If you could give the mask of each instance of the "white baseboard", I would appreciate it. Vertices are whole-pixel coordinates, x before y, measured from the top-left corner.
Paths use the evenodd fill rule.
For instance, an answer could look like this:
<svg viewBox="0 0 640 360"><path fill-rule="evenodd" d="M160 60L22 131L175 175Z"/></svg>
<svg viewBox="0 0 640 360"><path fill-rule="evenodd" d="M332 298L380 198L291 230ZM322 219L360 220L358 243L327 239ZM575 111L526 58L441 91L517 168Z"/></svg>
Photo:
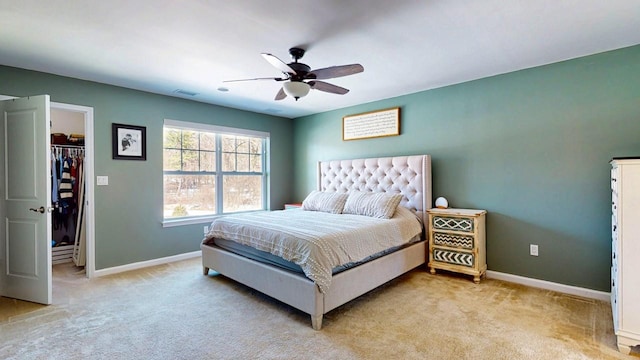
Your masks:
<svg viewBox="0 0 640 360"><path fill-rule="evenodd" d="M567 285L515 275L493 271L488 270L486 273L487 278L490 278L524 285L532 287L544 289L577 296L610 302L610 293Z"/></svg>
<svg viewBox="0 0 640 360"><path fill-rule="evenodd" d="M93 273L96 277L103 276L120 273L122 272L139 269L169 263L188 259L202 256L202 251L196 251L194 252L186 253L168 257L161 258L140 262L119 266L97 270Z"/></svg>

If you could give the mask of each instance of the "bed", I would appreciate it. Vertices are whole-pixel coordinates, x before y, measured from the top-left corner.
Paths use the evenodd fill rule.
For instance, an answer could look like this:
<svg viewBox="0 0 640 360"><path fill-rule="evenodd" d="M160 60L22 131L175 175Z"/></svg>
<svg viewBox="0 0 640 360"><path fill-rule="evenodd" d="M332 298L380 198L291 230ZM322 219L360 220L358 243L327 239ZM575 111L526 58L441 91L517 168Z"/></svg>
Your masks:
<svg viewBox="0 0 640 360"><path fill-rule="evenodd" d="M406 209L420 220L419 234L410 241L379 252L362 260L353 262L338 270L332 269L329 280L313 280L305 274L262 259L237 253L235 249L226 247L222 235L209 233L201 243L203 271L207 276L210 269L309 314L313 329L320 331L324 314L426 262L427 244L425 240L426 212L431 206L431 163L429 154L391 157L345 160L323 161L318 163L318 181L317 192L352 195L367 193L396 194L394 198L400 198L398 209L393 216L394 220L401 213L406 215ZM302 216L303 210L284 210L269 212L268 216ZM248 237L262 237L254 230ZM243 215L236 215L234 219L239 220ZM218 244L214 240L223 240Z"/></svg>

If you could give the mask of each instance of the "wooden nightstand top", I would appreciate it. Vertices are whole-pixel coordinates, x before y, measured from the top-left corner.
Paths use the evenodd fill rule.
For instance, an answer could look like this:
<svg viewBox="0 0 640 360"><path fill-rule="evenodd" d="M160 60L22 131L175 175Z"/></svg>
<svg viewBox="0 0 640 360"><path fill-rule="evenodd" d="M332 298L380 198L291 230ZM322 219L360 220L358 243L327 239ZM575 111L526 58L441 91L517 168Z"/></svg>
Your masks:
<svg viewBox="0 0 640 360"><path fill-rule="evenodd" d="M427 212L432 214L447 215L473 216L477 216L488 213L486 210L472 209L466 209L450 208L444 209L436 208L432 208L427 210Z"/></svg>

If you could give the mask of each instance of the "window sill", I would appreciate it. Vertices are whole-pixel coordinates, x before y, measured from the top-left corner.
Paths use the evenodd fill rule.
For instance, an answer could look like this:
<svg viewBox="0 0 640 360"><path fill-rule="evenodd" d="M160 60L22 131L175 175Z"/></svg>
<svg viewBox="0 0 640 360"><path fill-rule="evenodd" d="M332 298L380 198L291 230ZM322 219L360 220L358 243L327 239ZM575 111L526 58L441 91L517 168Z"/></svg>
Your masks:
<svg viewBox="0 0 640 360"><path fill-rule="evenodd" d="M165 220L161 223L163 228L180 226L186 225L201 224L208 224L212 222L216 218L223 215L218 215L214 216L197 218L191 218L172 220Z"/></svg>
<svg viewBox="0 0 640 360"><path fill-rule="evenodd" d="M172 220L162 220L162 227L164 228L180 226L198 224L209 224L217 218L222 217L229 215L232 215L246 213L258 212L269 211L267 210L257 210L253 211L249 211L239 212L210 216L194 218L188 218Z"/></svg>

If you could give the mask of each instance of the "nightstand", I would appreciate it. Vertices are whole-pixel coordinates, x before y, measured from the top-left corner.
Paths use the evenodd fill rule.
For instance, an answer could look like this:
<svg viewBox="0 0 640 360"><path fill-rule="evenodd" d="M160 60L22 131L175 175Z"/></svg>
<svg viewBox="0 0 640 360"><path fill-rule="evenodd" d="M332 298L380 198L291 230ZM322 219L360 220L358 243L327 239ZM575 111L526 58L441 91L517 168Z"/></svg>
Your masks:
<svg viewBox="0 0 640 360"><path fill-rule="evenodd" d="M300 203L288 203L283 205L285 210L294 209L302 207L302 204Z"/></svg>
<svg viewBox="0 0 640 360"><path fill-rule="evenodd" d="M487 268L486 261L486 235L485 224L486 210L464 209L435 209L428 209L429 233L429 261L428 266L432 274L436 274L436 269L440 269L455 272L472 275L475 283L479 283Z"/></svg>

